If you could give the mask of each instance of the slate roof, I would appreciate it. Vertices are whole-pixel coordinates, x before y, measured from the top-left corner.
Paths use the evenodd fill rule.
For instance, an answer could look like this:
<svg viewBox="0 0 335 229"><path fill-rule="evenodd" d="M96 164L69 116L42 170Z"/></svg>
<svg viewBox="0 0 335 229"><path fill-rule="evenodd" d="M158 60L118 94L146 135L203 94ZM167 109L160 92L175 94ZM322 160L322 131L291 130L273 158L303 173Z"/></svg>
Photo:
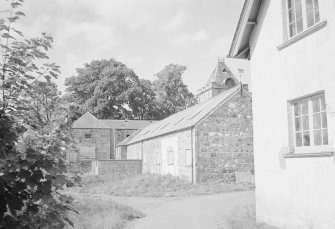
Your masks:
<svg viewBox="0 0 335 229"><path fill-rule="evenodd" d="M145 128L137 135L127 143L129 145L137 142L156 137L173 132L189 128L195 125L206 117L213 112L227 101L236 94L240 92L241 88L239 85L235 87L223 92L216 96L204 102L184 110L172 115L165 119L151 125ZM246 92L250 97L250 95L247 91L243 90L245 94Z"/></svg>
<svg viewBox="0 0 335 229"><path fill-rule="evenodd" d="M112 128L119 129L143 129L143 128L156 122L157 121L145 120L108 120L98 119L93 115L89 112L86 112L86 113L73 123L73 124L72 128L79 129L114 129Z"/></svg>
<svg viewBox="0 0 335 229"><path fill-rule="evenodd" d="M143 130L141 129L134 131L131 135L126 138L119 143L118 142L117 147L120 146L126 146L128 143L129 142L137 135Z"/></svg>

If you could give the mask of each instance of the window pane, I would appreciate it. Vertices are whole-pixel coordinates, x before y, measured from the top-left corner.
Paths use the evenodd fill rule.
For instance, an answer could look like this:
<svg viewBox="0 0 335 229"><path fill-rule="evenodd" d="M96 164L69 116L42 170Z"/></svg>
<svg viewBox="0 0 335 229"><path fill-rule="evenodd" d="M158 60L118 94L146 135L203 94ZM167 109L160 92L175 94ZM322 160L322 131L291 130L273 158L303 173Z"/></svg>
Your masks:
<svg viewBox="0 0 335 229"><path fill-rule="evenodd" d="M298 20L297 18L297 33L299 33L303 31L303 19L301 16Z"/></svg>
<svg viewBox="0 0 335 229"><path fill-rule="evenodd" d="M297 4L295 7L296 19L303 17L302 16L302 4L300 3L301 4Z"/></svg>
<svg viewBox="0 0 335 229"><path fill-rule="evenodd" d="M311 0L306 0L306 8L307 12L314 10L313 9L313 1Z"/></svg>
<svg viewBox="0 0 335 229"><path fill-rule="evenodd" d="M314 114L313 117L313 125L314 129L320 129L321 127L321 117L319 112L318 114Z"/></svg>
<svg viewBox="0 0 335 229"><path fill-rule="evenodd" d="M295 103L294 106L295 116L300 116L301 115L300 106L298 103Z"/></svg>
<svg viewBox="0 0 335 229"><path fill-rule="evenodd" d="M308 13L307 11L307 26L310 27L313 25L314 25L314 12L313 11L309 11Z"/></svg>
<svg viewBox="0 0 335 229"><path fill-rule="evenodd" d="M295 12L293 7L291 10L290 8L288 15L289 13L289 23L292 23L295 19Z"/></svg>
<svg viewBox="0 0 335 229"><path fill-rule="evenodd" d="M325 130L322 130L323 140L323 145L328 145L328 133L327 129L323 129Z"/></svg>
<svg viewBox="0 0 335 229"><path fill-rule="evenodd" d="M301 118L299 117L300 118L295 118L295 127L296 131L301 131L302 127L301 129Z"/></svg>
<svg viewBox="0 0 335 229"><path fill-rule="evenodd" d="M314 7L318 7L319 6L318 1L319 0L314 0Z"/></svg>
<svg viewBox="0 0 335 229"><path fill-rule="evenodd" d="M288 9L290 9L291 8L293 4L293 0L289 0L287 1L288 3Z"/></svg>
<svg viewBox="0 0 335 229"><path fill-rule="evenodd" d="M320 112L320 98L319 97L314 99L313 100L313 111L314 113L319 112Z"/></svg>
<svg viewBox="0 0 335 229"><path fill-rule="evenodd" d="M323 97L325 96L321 97L321 110L324 111L326 110L325 97Z"/></svg>
<svg viewBox="0 0 335 229"><path fill-rule="evenodd" d="M319 22L320 20L320 18L319 7L318 7L314 9L315 13L315 23Z"/></svg>
<svg viewBox="0 0 335 229"><path fill-rule="evenodd" d="M322 128L327 128L327 117L326 112L323 112L322 115Z"/></svg>
<svg viewBox="0 0 335 229"><path fill-rule="evenodd" d="M321 145L322 144L321 139L321 130L317 130L315 131L314 132L314 145Z"/></svg>
<svg viewBox="0 0 335 229"><path fill-rule="evenodd" d="M296 136L296 145L297 147L301 147L302 145L302 134L301 133L297 133Z"/></svg>
<svg viewBox="0 0 335 229"><path fill-rule="evenodd" d="M302 115L304 115L308 114L308 101L306 101L302 103Z"/></svg>
<svg viewBox="0 0 335 229"><path fill-rule="evenodd" d="M309 116L303 116L302 119L303 126L303 130L309 130Z"/></svg>
<svg viewBox="0 0 335 229"><path fill-rule="evenodd" d="M290 24L290 35L291 37L295 35L296 33L295 23L291 23L293 24Z"/></svg>
<svg viewBox="0 0 335 229"><path fill-rule="evenodd" d="M303 135L303 145L306 146L310 146L310 136L309 132L304 132Z"/></svg>

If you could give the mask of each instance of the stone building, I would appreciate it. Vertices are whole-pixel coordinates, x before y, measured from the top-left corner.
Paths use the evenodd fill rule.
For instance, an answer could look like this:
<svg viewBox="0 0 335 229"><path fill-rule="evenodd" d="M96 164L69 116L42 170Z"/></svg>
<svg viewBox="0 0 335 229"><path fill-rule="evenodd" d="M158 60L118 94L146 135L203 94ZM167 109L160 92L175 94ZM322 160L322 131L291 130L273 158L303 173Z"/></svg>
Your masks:
<svg viewBox="0 0 335 229"><path fill-rule="evenodd" d="M225 74L218 74L222 76L215 78L217 82L209 81L214 85L220 87L220 92L216 96L212 94L210 97L200 99L201 103L173 115L165 119L147 127L142 130L135 136L124 144L127 148L127 159L143 159L143 173L166 174L170 174L184 178L194 183L214 180L227 181L235 181L235 172L245 172L249 174L253 172L253 153L252 118L251 95L245 90L241 88L235 78L231 73L230 77ZM221 72L224 72L221 67L226 65L223 63L219 62Z"/></svg>
<svg viewBox="0 0 335 229"><path fill-rule="evenodd" d="M132 120L106 120L98 119L90 113L88 112L81 117L73 123L72 129L72 133L75 141L78 152L71 152L69 156L69 161L95 160L122 159L120 158L116 158L115 151L115 146L123 140L131 135L135 131L143 128L149 125L154 123L154 121Z"/></svg>
<svg viewBox="0 0 335 229"><path fill-rule="evenodd" d="M256 217L258 222L283 229L297 229L304 228L327 229L335 228L335 197L333 193L335 189L335 80L335 0L305 0L301 1L285 0L245 0L230 51L229 57L247 59L251 60L251 79L253 83L254 138L255 154L256 194Z"/></svg>

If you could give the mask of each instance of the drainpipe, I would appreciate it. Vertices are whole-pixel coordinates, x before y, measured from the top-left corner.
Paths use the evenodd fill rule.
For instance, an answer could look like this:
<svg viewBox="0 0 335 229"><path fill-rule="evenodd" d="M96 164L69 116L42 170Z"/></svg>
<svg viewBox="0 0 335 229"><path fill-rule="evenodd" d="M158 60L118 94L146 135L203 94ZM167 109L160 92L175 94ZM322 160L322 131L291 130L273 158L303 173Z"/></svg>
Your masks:
<svg viewBox="0 0 335 229"><path fill-rule="evenodd" d="M190 128L191 134L191 145L192 161L192 183L194 184L198 183L196 181L196 160L195 143L195 128L193 127Z"/></svg>
<svg viewBox="0 0 335 229"><path fill-rule="evenodd" d="M113 158L115 161L116 153L116 147L115 142L116 144L115 135L115 124L114 123L115 121L114 118L112 124L113 122Z"/></svg>

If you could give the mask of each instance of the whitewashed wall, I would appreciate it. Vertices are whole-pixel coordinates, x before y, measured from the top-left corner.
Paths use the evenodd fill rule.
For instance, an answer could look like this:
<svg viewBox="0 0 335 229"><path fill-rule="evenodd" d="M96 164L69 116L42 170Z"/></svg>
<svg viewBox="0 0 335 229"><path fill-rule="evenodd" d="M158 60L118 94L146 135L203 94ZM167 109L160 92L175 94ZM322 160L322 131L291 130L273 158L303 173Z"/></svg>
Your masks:
<svg viewBox="0 0 335 229"><path fill-rule="evenodd" d="M329 140L330 148L334 151L335 141L335 4L333 0L319 0L321 20L327 20L327 26L280 51L276 48L283 43L282 11L280 0L272 0L270 4L264 21L258 21L262 27L258 36L257 45L251 43L253 54L251 61L251 70L253 90L254 138L255 156L257 221L265 222L283 229L296 229L300 228L317 229L326 229L335 228L335 167L334 158L299 158L283 159L280 154L287 151L289 146L288 127L287 101L325 89L326 102L328 111ZM256 32L252 40L255 41L257 37Z"/></svg>

